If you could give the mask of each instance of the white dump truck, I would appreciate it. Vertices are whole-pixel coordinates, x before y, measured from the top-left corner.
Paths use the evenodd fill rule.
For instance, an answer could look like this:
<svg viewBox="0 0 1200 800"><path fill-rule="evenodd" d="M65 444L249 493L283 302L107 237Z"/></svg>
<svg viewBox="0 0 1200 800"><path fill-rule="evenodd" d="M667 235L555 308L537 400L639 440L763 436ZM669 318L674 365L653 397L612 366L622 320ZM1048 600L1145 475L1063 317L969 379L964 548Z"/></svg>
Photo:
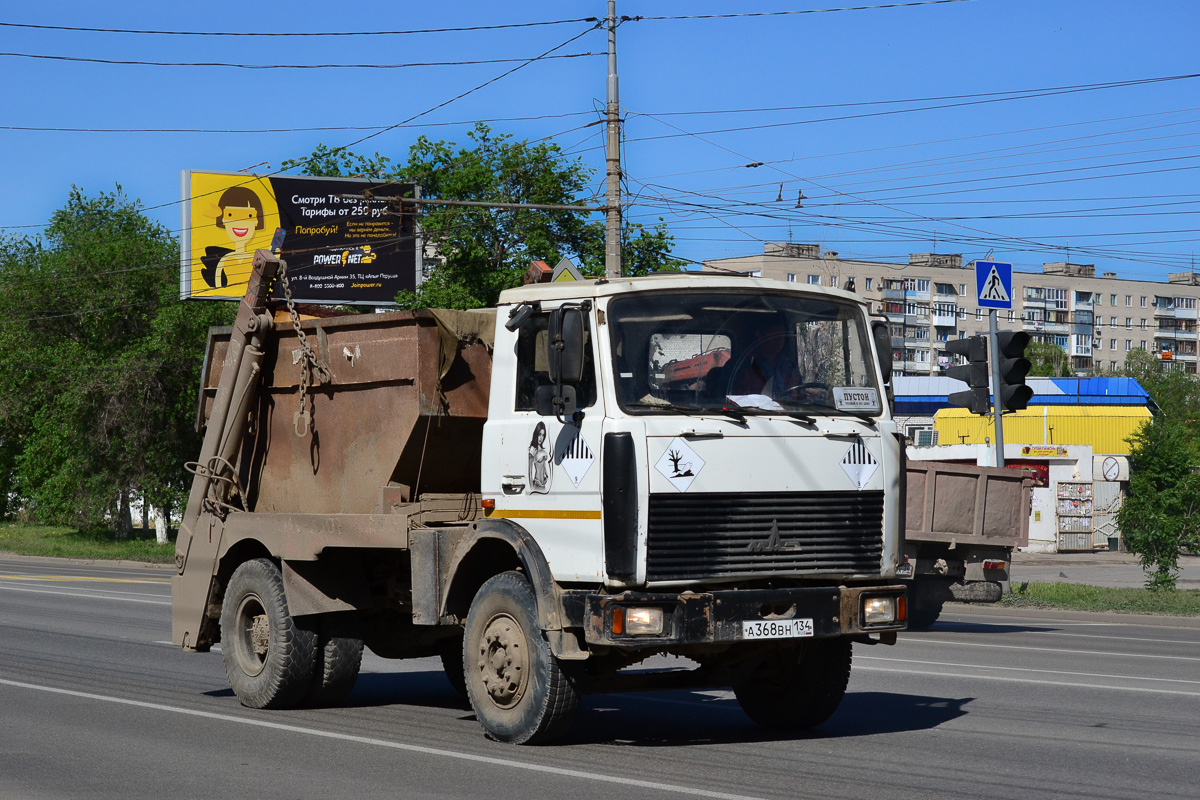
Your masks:
<svg viewBox="0 0 1200 800"><path fill-rule="evenodd" d="M885 395L890 363L886 326L873 325L863 299L845 291L746 278L691 274L536 285L504 291L496 309L478 312L402 311L275 324L267 299L283 264L262 250L233 327L211 333L197 420L206 433L178 543L173 591L173 642L188 651L205 651L219 641L230 683L244 706L276 708L340 702L355 685L364 646L387 659L440 655L449 679L467 698L487 735L511 743L549 741L565 732L583 693L690 687L731 687L749 717L768 727L805 728L826 721L845 695L854 644L892 644L906 623L906 587L895 576L902 559L904 450ZM685 670L636 669L656 653L683 656Z"/></svg>

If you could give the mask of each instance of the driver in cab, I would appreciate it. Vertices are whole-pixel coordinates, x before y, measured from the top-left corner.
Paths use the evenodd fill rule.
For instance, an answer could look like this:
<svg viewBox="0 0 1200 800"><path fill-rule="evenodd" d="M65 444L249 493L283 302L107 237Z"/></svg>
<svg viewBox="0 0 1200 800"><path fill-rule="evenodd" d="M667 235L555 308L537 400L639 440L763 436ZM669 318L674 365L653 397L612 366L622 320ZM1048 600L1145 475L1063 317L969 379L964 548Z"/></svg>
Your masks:
<svg viewBox="0 0 1200 800"><path fill-rule="evenodd" d="M795 334L782 319L775 319L761 330L761 335L739 359L729 385L729 395L763 395L776 400L786 398L797 399L796 394L802 387L804 380L796 360L797 355Z"/></svg>

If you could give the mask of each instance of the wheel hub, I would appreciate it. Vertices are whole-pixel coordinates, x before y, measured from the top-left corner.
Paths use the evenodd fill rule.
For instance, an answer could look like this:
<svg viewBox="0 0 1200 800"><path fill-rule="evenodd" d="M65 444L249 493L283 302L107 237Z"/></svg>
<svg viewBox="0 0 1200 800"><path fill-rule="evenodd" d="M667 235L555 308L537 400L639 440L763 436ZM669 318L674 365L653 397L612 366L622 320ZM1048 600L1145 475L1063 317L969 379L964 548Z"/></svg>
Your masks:
<svg viewBox="0 0 1200 800"><path fill-rule="evenodd" d="M247 594L240 603L237 614L237 629L240 633L236 641L227 644L234 649L238 664L244 673L252 677L258 675L264 669L269 648L270 625L268 616L260 598L253 594Z"/></svg>
<svg viewBox="0 0 1200 800"><path fill-rule="evenodd" d="M501 614L492 619L485 628L479 650L478 666L484 686L494 704L502 708L510 708L516 705L524 694L527 683L529 669L525 635L519 623L510 616Z"/></svg>

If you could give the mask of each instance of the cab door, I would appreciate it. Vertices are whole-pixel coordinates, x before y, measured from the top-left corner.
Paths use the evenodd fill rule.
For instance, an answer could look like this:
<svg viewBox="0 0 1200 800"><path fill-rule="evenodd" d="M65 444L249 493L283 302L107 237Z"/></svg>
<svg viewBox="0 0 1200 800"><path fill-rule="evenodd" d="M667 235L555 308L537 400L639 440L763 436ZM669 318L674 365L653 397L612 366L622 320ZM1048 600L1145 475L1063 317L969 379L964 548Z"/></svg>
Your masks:
<svg viewBox="0 0 1200 800"><path fill-rule="evenodd" d="M604 404L598 388L592 313L585 317L585 356L583 377L577 389L577 412L572 418L538 414L536 403L537 389L551 384L549 376L549 317L555 306L543 302L541 311L531 315L516 332L501 331L497 338L493 376L508 375L494 382L484 437L484 496L497 501L488 518L510 519L534 535L556 580L598 582L604 580L600 458Z"/></svg>

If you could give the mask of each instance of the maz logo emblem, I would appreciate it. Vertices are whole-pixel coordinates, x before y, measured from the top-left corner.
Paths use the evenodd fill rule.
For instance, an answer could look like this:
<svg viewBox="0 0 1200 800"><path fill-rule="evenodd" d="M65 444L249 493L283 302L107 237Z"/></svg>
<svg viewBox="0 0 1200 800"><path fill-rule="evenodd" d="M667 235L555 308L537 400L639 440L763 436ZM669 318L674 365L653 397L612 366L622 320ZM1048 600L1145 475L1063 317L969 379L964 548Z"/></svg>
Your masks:
<svg viewBox="0 0 1200 800"><path fill-rule="evenodd" d="M773 520L769 536L765 541L753 541L748 544L746 548L747 552L776 552L793 551L797 552L801 550L801 545L797 542L786 542L781 539L778 528L777 520Z"/></svg>

